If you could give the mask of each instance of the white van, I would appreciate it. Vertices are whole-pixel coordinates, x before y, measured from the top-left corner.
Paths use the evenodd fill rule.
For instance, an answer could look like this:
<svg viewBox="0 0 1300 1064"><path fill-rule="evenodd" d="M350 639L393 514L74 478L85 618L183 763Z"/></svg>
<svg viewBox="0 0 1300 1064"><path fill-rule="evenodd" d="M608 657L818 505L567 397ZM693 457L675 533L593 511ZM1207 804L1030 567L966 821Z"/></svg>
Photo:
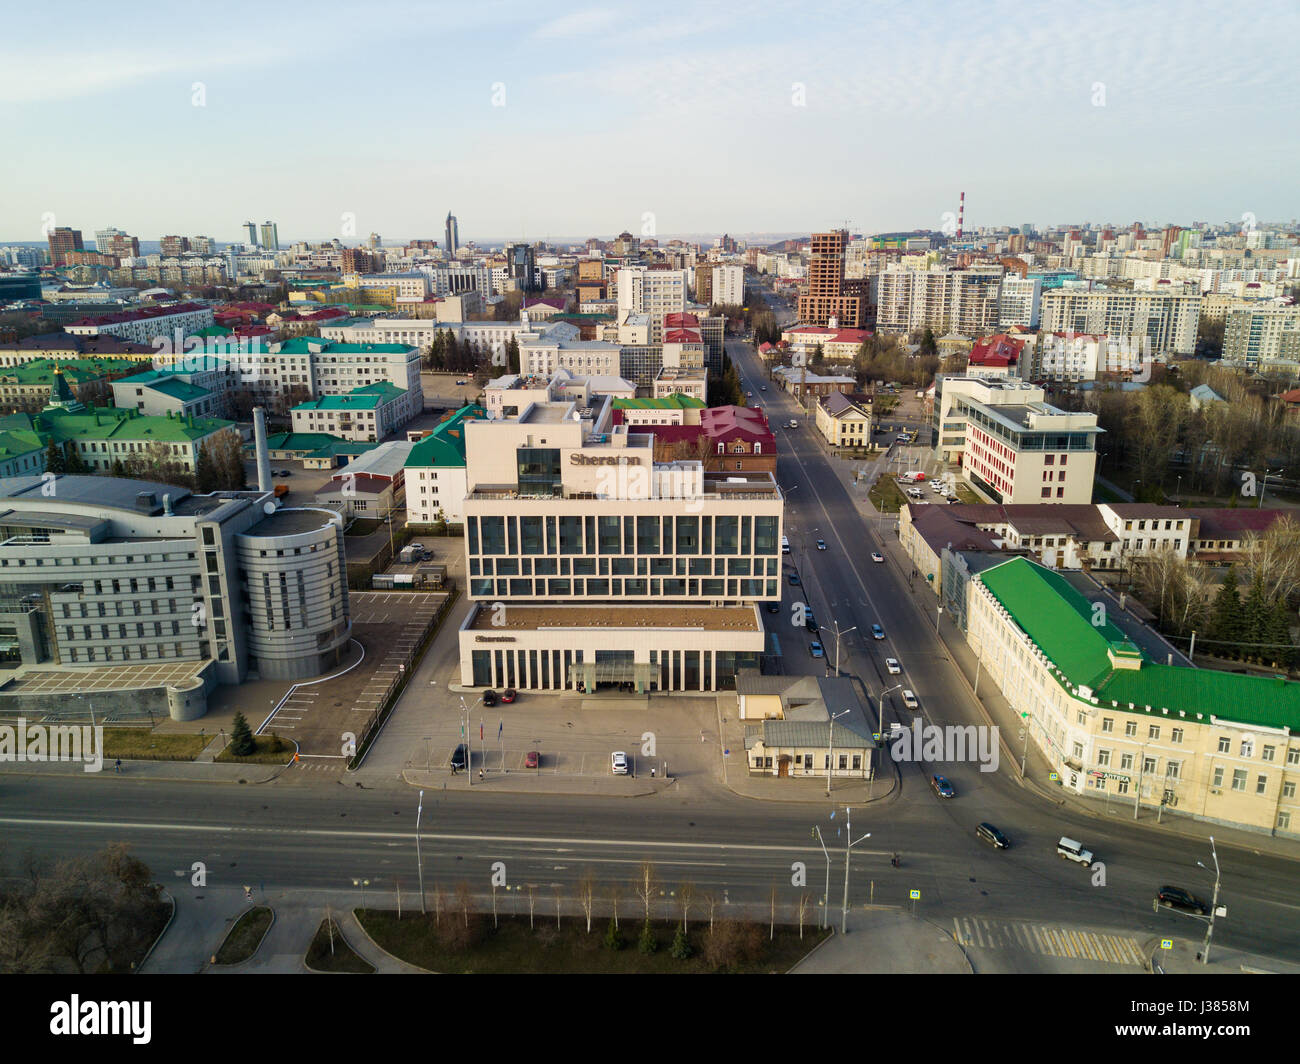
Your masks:
<svg viewBox="0 0 1300 1064"><path fill-rule="evenodd" d="M788 537L782 536L782 554L789 555L791 551Z"/></svg>
<svg viewBox="0 0 1300 1064"><path fill-rule="evenodd" d="M1080 842L1063 836L1058 842L1057 853L1064 859L1068 859L1086 865L1091 865L1094 858L1092 852L1086 849Z"/></svg>

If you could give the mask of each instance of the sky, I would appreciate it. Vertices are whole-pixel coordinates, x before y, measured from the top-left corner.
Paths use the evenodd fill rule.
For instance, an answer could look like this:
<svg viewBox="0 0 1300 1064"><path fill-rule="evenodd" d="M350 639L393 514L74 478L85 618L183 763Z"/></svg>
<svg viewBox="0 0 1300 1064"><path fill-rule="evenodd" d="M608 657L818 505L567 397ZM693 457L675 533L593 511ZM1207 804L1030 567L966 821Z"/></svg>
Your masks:
<svg viewBox="0 0 1300 1064"><path fill-rule="evenodd" d="M1134 0L880 3L875 0L559 5L493 0L451 4L385 0L272 4L186 0L137 7L62 0L56 22L39 3L10 7L0 45L0 242L42 239L44 225L79 227L89 247L95 229L115 226L149 241L169 232L237 241L242 221L276 220L281 241L442 238L445 214L457 214L462 240L566 240L628 231L664 239L685 233L804 233L845 225L860 233L941 228L965 190L967 230L983 225L1230 222L1249 212L1262 224L1300 216L1300 140L1294 125L1300 99L1300 3L1259 0L1244 15L1221 3Z"/></svg>

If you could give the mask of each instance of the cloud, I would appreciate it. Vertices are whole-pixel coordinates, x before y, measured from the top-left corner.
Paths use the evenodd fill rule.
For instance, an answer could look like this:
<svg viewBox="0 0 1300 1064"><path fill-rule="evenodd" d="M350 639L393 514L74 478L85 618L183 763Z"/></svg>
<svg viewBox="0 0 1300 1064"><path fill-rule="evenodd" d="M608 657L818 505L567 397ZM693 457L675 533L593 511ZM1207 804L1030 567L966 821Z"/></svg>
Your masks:
<svg viewBox="0 0 1300 1064"><path fill-rule="evenodd" d="M615 13L607 9L597 8L590 8L580 11L571 13L544 23L535 29L533 37L545 40L564 39L604 32L612 27L618 21Z"/></svg>

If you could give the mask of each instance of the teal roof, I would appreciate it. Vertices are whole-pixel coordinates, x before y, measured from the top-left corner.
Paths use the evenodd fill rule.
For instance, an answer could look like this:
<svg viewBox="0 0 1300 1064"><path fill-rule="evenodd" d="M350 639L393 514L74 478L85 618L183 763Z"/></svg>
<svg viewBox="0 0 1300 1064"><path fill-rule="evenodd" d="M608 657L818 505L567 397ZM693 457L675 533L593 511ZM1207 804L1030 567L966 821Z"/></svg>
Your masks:
<svg viewBox="0 0 1300 1064"><path fill-rule="evenodd" d="M369 385L361 386L343 395L324 396L295 406L292 410L334 410L375 409L389 404L404 396L406 393L389 382L385 381Z"/></svg>
<svg viewBox="0 0 1300 1064"><path fill-rule="evenodd" d="M139 365L131 359L37 359L0 370L0 380L26 386L53 385L56 367L69 384L79 384L125 372Z"/></svg>
<svg viewBox="0 0 1300 1064"><path fill-rule="evenodd" d="M411 345L378 343L326 342L314 337L297 337L284 342L280 349L280 354L306 355L311 353L309 345L323 345L322 353L334 354L386 353L395 354L416 351Z"/></svg>
<svg viewBox="0 0 1300 1064"><path fill-rule="evenodd" d="M190 402L204 398L211 394L208 389L193 385L177 378L173 378L149 385L154 390L182 402Z"/></svg>
<svg viewBox="0 0 1300 1064"><path fill-rule="evenodd" d="M60 443L70 439L113 439L174 442L194 442L222 429L235 427L233 422L220 419L139 415L134 410L114 408L96 408L76 413L47 408L35 419L40 430L50 433Z"/></svg>
<svg viewBox="0 0 1300 1064"><path fill-rule="evenodd" d="M1064 688L1089 687L1101 707L1115 703L1114 708L1158 715L1208 721L1211 715L1258 726L1300 728L1300 684L1283 679L1167 665L1151 660L1111 623L1093 626L1093 606L1058 573L1021 557L1001 564L976 576L1064 677L1053 674ZM1140 662L1139 669L1115 667L1110 655Z"/></svg>
<svg viewBox="0 0 1300 1064"><path fill-rule="evenodd" d="M5 461L43 449L45 445L40 434L34 431L12 430L0 430L0 461Z"/></svg>
<svg viewBox="0 0 1300 1064"><path fill-rule="evenodd" d="M410 453L404 468L425 467L464 468L466 464L464 421L487 418L486 409L476 404L470 404L461 408L440 424L427 436L417 442Z"/></svg>
<svg viewBox="0 0 1300 1064"><path fill-rule="evenodd" d="M282 433L267 437L268 450L302 452L307 458L320 458L344 454L355 455L363 453L377 447L378 443L351 441L325 433Z"/></svg>

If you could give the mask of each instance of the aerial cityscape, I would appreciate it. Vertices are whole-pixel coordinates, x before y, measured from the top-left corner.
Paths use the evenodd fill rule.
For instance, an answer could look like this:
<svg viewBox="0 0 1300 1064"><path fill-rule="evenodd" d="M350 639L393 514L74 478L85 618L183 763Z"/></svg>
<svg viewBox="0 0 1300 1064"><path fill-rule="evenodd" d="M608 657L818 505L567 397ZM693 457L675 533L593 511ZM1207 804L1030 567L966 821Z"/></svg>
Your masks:
<svg viewBox="0 0 1300 1064"><path fill-rule="evenodd" d="M42 1023L56 1034L150 1037L148 1012L113 1015L92 973L1211 975L1219 982L1178 984L1187 1030L1160 1015L1173 990L1136 991L1086 1019L1109 1037L1249 1037L1261 1019L1228 976L1300 969L1300 225L1295 198L1300 142L1279 134L1255 94L1294 103L1297 73L1201 8L1092 6L1082 25L1050 6L693 10L399 9L382 1L364 15L377 49L360 65L344 8L209 15L82 10L67 34L86 62L55 77L31 13L16 14L5 106L31 155L0 207L0 973L79 977ZM1214 80L1139 51L1163 33L1162 47L1221 67ZM1298 10L1264 3L1273 40L1297 40ZM188 61L170 46L207 36L211 55ZM244 17L266 20L246 49L230 35ZM439 52L438 86L410 69ZM1164 83L1185 76L1195 107Z"/></svg>

